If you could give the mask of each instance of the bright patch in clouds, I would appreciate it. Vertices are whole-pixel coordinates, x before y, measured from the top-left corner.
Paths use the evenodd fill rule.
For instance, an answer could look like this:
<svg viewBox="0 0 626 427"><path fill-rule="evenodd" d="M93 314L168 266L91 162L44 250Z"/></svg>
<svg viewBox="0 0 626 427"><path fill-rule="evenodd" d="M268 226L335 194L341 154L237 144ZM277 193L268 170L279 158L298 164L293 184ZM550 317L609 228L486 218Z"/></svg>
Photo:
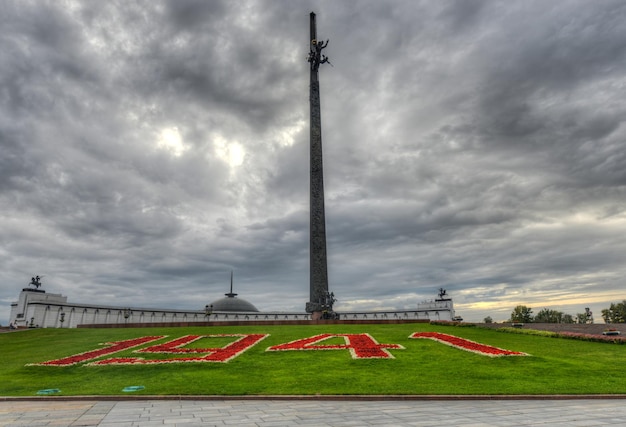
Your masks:
<svg viewBox="0 0 626 427"><path fill-rule="evenodd" d="M177 127L170 127L162 130L159 135L158 142L158 147L167 151L171 153L173 156L178 157L182 155L187 149L183 142L182 137Z"/></svg>
<svg viewBox="0 0 626 427"><path fill-rule="evenodd" d="M298 133L303 131L308 123L303 120L299 120L292 125L282 128L280 132L277 132L276 136L276 140L280 143L281 146L291 146L295 143L295 138Z"/></svg>
<svg viewBox="0 0 626 427"><path fill-rule="evenodd" d="M218 134L214 139L216 153L218 157L227 163L232 167L236 167L239 166L243 163L245 155L245 151L241 144L234 142L230 142Z"/></svg>

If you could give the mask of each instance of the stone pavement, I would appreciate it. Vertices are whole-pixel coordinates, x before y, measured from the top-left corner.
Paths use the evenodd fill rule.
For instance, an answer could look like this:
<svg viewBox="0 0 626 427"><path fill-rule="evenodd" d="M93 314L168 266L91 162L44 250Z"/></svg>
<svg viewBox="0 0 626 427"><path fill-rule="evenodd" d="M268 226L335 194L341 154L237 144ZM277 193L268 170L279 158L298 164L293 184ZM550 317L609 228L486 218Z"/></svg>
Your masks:
<svg viewBox="0 0 626 427"><path fill-rule="evenodd" d="M0 402L0 426L92 426L111 427L134 426L212 426L265 427L292 426L451 426L471 427L482 426L622 426L626 424L626 407L623 400L614 399L518 400L344 400L316 400L312 399L276 400L163 400L89 401L38 400L24 401L8 399Z"/></svg>

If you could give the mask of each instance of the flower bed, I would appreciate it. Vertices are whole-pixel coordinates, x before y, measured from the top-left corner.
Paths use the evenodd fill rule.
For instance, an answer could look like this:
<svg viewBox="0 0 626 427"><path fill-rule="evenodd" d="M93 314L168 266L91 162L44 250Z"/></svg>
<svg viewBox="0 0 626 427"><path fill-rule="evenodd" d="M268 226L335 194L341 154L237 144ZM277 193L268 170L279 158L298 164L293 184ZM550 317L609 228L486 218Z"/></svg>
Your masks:
<svg viewBox="0 0 626 427"><path fill-rule="evenodd" d="M180 357L165 359L150 359L126 357L124 358L111 358L91 363L89 365L125 365L148 364L186 363L193 362L219 362L223 363L227 362L241 354L268 336L267 334L220 334L218 335L189 335L168 342L163 344L159 344L135 351L135 353L153 353L180 354L201 353L207 355L201 356L196 356ZM223 347L213 348L181 348L202 338L212 338L214 337L239 337L239 339Z"/></svg>
<svg viewBox="0 0 626 427"><path fill-rule="evenodd" d="M526 353L502 349L495 347L478 343L462 338L437 332L422 332L412 334L409 338L422 339L431 339L450 346L463 350L491 357L510 356L529 356Z"/></svg>
<svg viewBox="0 0 626 427"><path fill-rule="evenodd" d="M279 345L270 347L265 351L283 351L298 350L302 351L309 350L343 350L348 349L354 359L370 359L374 358L387 359L394 357L387 349L404 349L404 347L398 344L379 344L373 337L368 334L321 334L311 337L293 341ZM331 345L314 345L332 337L343 337L347 344Z"/></svg>
<svg viewBox="0 0 626 427"><path fill-rule="evenodd" d="M65 358L48 361L40 363L30 364L28 365L37 366L69 366L101 357L121 351L139 346L166 337L164 336L147 336L123 341L106 343L105 345L110 345L107 347L73 355Z"/></svg>
<svg viewBox="0 0 626 427"><path fill-rule="evenodd" d="M564 331L556 332L546 331L531 329L522 329L506 328L494 329L499 332L544 336L546 337L571 339L594 342L621 344L626 344L626 337L605 335L590 334Z"/></svg>
<svg viewBox="0 0 626 427"><path fill-rule="evenodd" d="M586 334L567 332L560 332L556 333L557 337L574 339L586 341L599 342L622 344L626 343L626 337L615 336L607 335L600 335Z"/></svg>
<svg viewBox="0 0 626 427"><path fill-rule="evenodd" d="M146 336L123 341L107 343L107 347L89 351L58 359L35 364L41 366L69 366L84 362L89 366L120 365L144 365L201 362L227 362L240 355L270 335L268 334L219 334L217 335L188 335L176 338L164 343L155 344L133 351L133 353L176 355L173 357L147 358L127 356L102 358L116 353L160 340L167 336ZM353 359L394 359L389 349L403 350L406 348L399 344L380 344L368 333L349 334L335 334L325 333L269 347L265 351L285 351L348 350ZM411 334L409 338L431 339L456 348L491 357L518 355L522 356L527 354L515 351L507 350L475 342L462 338L437 332L419 332ZM225 338L237 338L223 347L186 347L204 338ZM332 338L343 338L344 344L323 344L323 342Z"/></svg>

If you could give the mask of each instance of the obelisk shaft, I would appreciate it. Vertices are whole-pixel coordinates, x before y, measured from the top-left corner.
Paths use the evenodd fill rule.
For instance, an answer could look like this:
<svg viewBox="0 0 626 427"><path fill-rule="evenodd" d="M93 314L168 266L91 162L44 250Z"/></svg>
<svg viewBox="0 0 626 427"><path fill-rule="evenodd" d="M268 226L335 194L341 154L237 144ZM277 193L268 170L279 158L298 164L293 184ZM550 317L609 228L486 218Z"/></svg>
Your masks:
<svg viewBox="0 0 626 427"><path fill-rule="evenodd" d="M320 54L324 46L317 39L315 14L311 11L310 18L310 37L311 49L309 59L311 64L310 77L310 300L306 305L306 311L311 313L320 312L326 309L324 302L327 298L329 288L328 283L324 195L322 144L321 125L320 98L320 91L318 75L319 64L328 61Z"/></svg>

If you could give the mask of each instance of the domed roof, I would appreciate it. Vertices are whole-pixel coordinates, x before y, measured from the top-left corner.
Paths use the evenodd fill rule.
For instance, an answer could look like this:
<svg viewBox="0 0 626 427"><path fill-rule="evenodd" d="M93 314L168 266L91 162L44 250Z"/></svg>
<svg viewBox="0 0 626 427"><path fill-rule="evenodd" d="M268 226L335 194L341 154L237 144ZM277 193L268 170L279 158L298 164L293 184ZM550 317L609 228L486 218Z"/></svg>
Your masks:
<svg viewBox="0 0 626 427"><path fill-rule="evenodd" d="M233 273L231 270L230 287L230 292L225 294L225 298L222 298L211 303L210 306L212 311L239 312L259 312L259 310L252 304L246 300L237 298L237 294L233 292Z"/></svg>
<svg viewBox="0 0 626 427"><path fill-rule="evenodd" d="M238 298L232 294L226 294L227 296L223 298L217 300L211 303L212 311L239 312L260 312L254 305L247 301L243 299Z"/></svg>

